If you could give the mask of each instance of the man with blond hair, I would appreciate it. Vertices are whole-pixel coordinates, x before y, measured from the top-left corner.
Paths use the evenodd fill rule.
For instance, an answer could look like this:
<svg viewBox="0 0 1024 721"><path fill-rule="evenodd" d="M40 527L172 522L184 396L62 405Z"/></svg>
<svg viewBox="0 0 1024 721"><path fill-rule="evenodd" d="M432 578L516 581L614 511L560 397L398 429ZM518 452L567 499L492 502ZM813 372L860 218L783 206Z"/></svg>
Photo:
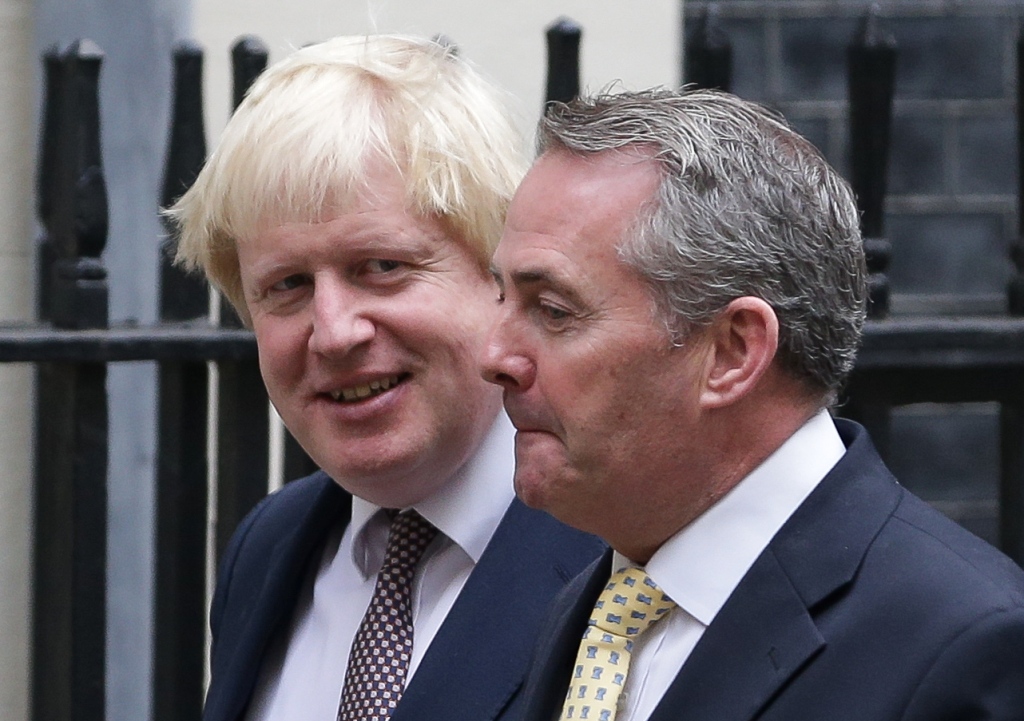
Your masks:
<svg viewBox="0 0 1024 721"><path fill-rule="evenodd" d="M271 401L294 436L322 470L269 496L244 520L223 557L212 609L212 680L203 717L208 721L400 719L521 719L521 686L542 613L567 580L598 555L599 542L513 500L512 428L501 409L500 390L481 380L476 362L497 304L487 265L523 167L518 139L498 93L449 47L404 36L340 38L303 49L266 70L241 104L195 184L169 212L180 228L179 260L203 269L256 334L260 365Z"/></svg>
<svg viewBox="0 0 1024 721"><path fill-rule="evenodd" d="M854 194L814 148L767 109L724 93L656 91L604 95L554 107L541 123L541 154L516 193L494 261L504 301L483 357L486 377L504 388L506 411L517 428L515 486L525 503L606 540L613 549L570 584L554 606L526 686L530 721L946 721L1024 719L1024 574L1016 564L903 489L886 469L863 428L828 412L853 364L866 311L865 265Z"/></svg>

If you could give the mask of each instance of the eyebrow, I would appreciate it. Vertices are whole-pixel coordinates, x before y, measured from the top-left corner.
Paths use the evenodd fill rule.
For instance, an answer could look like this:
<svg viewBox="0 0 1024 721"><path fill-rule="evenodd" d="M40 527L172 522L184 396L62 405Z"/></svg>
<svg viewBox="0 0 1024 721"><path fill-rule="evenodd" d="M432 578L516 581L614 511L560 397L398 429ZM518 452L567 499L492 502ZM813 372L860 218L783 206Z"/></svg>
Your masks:
<svg viewBox="0 0 1024 721"><path fill-rule="evenodd" d="M541 283L546 283L558 286L560 285L548 271L544 270L538 270L529 269L525 270L516 270L511 273L511 279L514 284L519 285L527 285ZM490 267L490 273L500 285L504 282L503 275L500 268L492 264Z"/></svg>
<svg viewBox="0 0 1024 721"><path fill-rule="evenodd" d="M580 304L583 300L577 291L563 282L558 276L545 269L532 268L514 270L510 274L511 282L517 287L537 285L544 285L548 286L568 299ZM500 288L504 288L504 284L500 270L497 266L491 265L491 272Z"/></svg>

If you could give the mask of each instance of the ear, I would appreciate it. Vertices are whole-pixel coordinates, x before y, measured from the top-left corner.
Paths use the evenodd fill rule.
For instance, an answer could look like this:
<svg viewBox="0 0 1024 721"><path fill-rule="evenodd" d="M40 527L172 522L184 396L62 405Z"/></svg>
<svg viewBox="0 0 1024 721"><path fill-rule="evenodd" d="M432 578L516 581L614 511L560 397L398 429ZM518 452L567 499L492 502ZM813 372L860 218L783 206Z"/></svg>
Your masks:
<svg viewBox="0 0 1024 721"><path fill-rule="evenodd" d="M700 399L704 408L720 408L736 402L750 393L771 365L778 347L778 320L774 311L768 303L756 297L742 297L732 301L719 315L707 331L707 338L710 344L706 378Z"/></svg>

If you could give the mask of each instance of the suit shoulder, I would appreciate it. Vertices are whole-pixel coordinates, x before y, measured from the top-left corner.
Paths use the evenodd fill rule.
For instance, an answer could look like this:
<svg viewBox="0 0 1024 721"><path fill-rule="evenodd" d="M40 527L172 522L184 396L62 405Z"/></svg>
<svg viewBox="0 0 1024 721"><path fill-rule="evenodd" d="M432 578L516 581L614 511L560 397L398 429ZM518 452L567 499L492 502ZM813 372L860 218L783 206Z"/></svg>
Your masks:
<svg viewBox="0 0 1024 721"><path fill-rule="evenodd" d="M527 556L543 556L552 558L564 582L570 580L606 550L606 544L598 537L563 524L546 512L529 508L516 498L512 503L499 530Z"/></svg>
<svg viewBox="0 0 1024 721"><path fill-rule="evenodd" d="M254 559L258 564L262 564L278 540L296 528L326 496L343 496L344 492L323 472L319 471L311 475L291 482L262 499L245 517L235 531L224 553L220 581L225 582L233 573L233 569L239 564L244 564L246 559Z"/></svg>
<svg viewBox="0 0 1024 721"><path fill-rule="evenodd" d="M935 659L918 685L902 718L909 720L927 720L939 718L981 718L999 720L1019 719L1024 705L1024 607L998 609L980 618L962 630Z"/></svg>
<svg viewBox="0 0 1024 721"><path fill-rule="evenodd" d="M553 539L562 539L572 543L578 543L588 546L599 545L603 547L604 543L596 536L574 528L563 523L544 511L531 508L516 497L510 505L505 518L519 527L528 527L532 531Z"/></svg>
<svg viewBox="0 0 1024 721"><path fill-rule="evenodd" d="M918 580L926 587L932 585L942 588L961 605L969 601L976 604L979 612L984 608L1003 609L1024 609L1024 571L1006 555L962 527L909 492L905 491L890 521L875 546L887 553L900 555L907 582Z"/></svg>
<svg viewBox="0 0 1024 721"><path fill-rule="evenodd" d="M266 496L248 513L239 526L239 530L254 526L275 526L282 525L286 527L307 511L311 504L316 502L320 496L336 484L321 470L310 475L290 482Z"/></svg>

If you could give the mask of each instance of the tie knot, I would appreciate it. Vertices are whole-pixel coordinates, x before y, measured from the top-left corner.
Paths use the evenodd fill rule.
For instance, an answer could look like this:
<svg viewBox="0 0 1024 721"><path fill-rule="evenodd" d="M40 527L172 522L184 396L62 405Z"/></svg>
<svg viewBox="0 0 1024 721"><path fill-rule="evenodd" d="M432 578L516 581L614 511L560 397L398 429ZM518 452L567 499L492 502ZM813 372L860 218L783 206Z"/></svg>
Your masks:
<svg viewBox="0 0 1024 721"><path fill-rule="evenodd" d="M419 562L426 548L438 533L437 528L413 509L409 509L393 515L388 538L383 567L394 571L414 569Z"/></svg>
<svg viewBox="0 0 1024 721"><path fill-rule="evenodd" d="M654 582L642 569L633 567L619 570L612 576L596 602L590 624L604 631L628 638L639 635L676 605Z"/></svg>

